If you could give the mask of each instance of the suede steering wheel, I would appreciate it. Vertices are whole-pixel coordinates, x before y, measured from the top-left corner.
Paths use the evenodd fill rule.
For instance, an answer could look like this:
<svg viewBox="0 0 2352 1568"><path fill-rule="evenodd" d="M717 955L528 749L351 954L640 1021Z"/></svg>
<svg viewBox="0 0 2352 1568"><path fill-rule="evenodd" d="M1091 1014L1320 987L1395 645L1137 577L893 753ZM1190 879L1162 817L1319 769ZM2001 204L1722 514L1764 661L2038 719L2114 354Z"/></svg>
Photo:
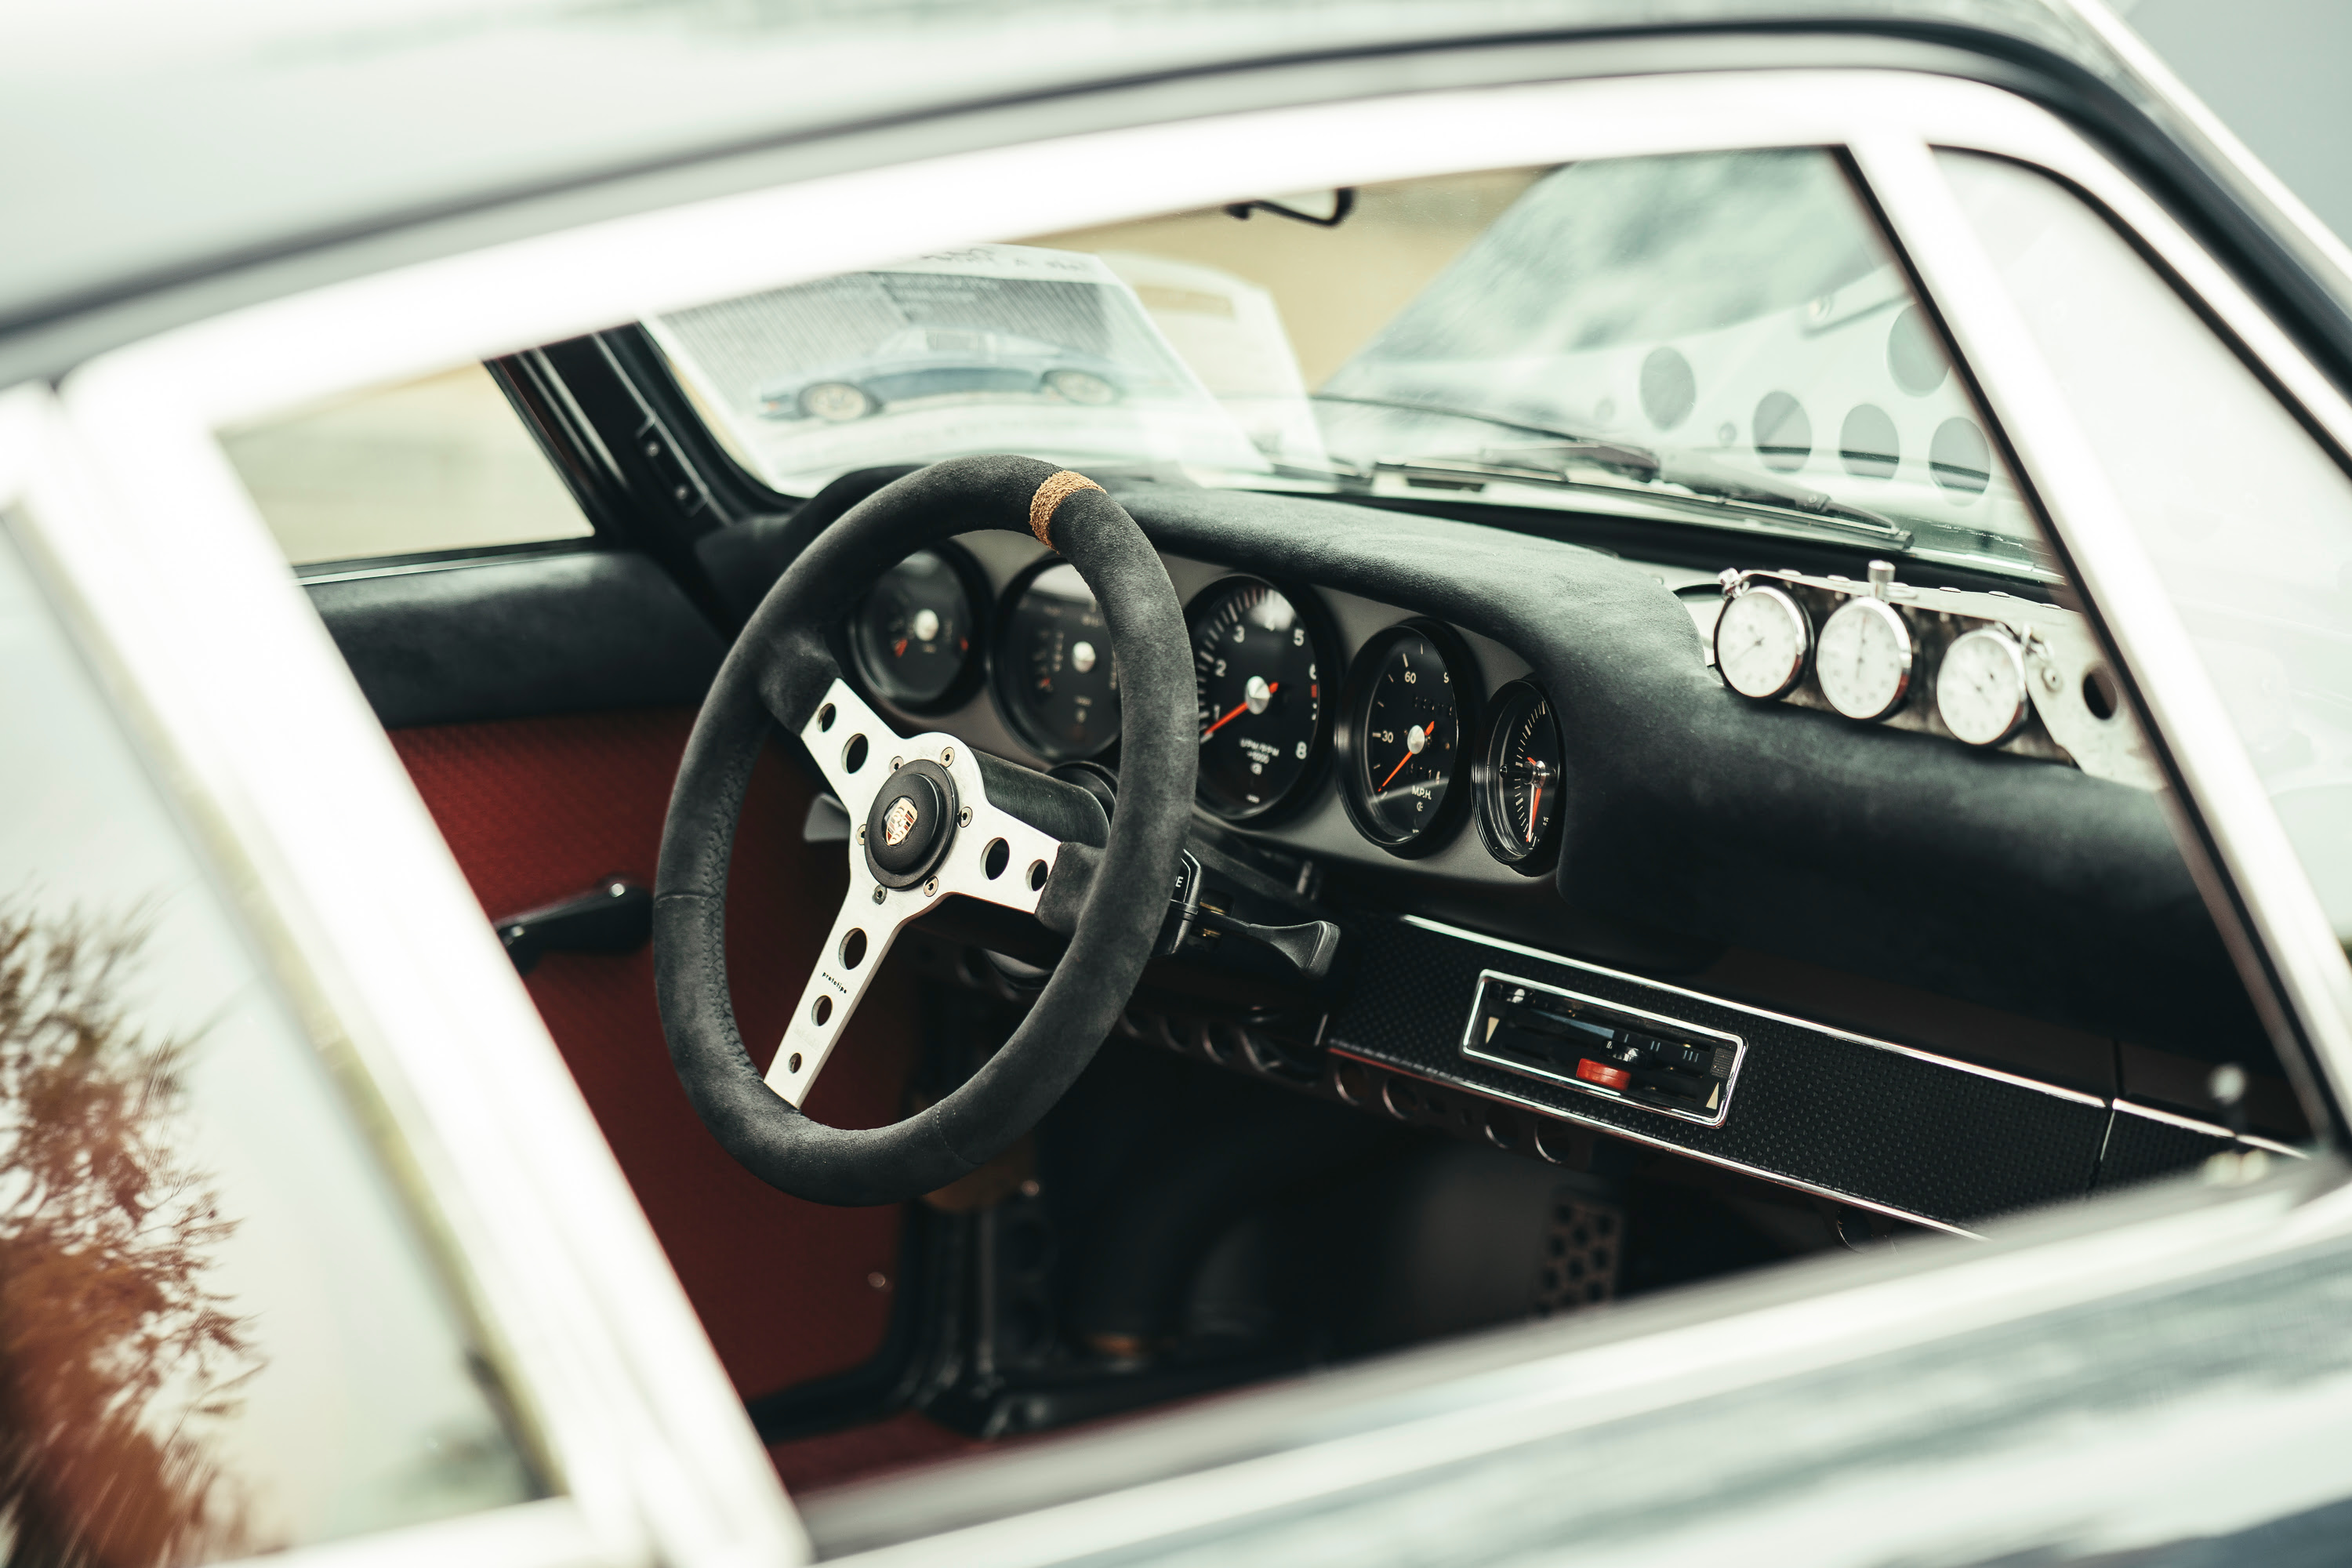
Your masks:
<svg viewBox="0 0 2352 1568"><path fill-rule="evenodd" d="M1193 682L1181 613L1164 567L1133 519L1089 479L1031 458L989 456L942 462L898 479L857 504L811 542L770 591L721 666L687 745L666 821L653 910L657 998L673 1063L701 1121L736 1159L769 1184L834 1205L898 1203L940 1188L992 1159L1040 1120L1081 1072L1114 1024L1152 952L1185 841L1197 764ZM1118 660L1122 713L1121 786L1115 823L1086 791L982 753L950 733L900 736L840 678L826 636L879 574L911 552L951 536L993 527L1030 532L1072 563L1099 601ZM951 894L1031 912L1071 938L1066 953L1009 1041L970 1079L937 1103L885 1128L842 1131L812 1121L800 1109L898 931ZM787 1030L763 1076L739 1037L726 973L723 910L730 856L751 766L774 725L799 738L854 823L850 887Z"/></svg>

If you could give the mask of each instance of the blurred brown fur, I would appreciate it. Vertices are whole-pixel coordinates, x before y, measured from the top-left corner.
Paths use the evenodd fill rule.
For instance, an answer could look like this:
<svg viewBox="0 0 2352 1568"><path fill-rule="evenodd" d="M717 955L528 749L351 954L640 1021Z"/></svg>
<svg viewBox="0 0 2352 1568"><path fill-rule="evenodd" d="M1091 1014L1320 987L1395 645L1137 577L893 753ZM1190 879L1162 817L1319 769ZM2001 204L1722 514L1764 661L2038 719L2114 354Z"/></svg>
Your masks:
<svg viewBox="0 0 2352 1568"><path fill-rule="evenodd" d="M234 1411L236 1390L261 1364L245 1326L205 1281L208 1249L230 1231L206 1174L190 1167L173 1143L191 1039L152 1037L131 1019L127 989L145 932L140 922L43 918L18 902L0 903L0 1542L11 1566L132 1568L194 1562L254 1549L237 1502L206 1449L205 1430Z"/></svg>

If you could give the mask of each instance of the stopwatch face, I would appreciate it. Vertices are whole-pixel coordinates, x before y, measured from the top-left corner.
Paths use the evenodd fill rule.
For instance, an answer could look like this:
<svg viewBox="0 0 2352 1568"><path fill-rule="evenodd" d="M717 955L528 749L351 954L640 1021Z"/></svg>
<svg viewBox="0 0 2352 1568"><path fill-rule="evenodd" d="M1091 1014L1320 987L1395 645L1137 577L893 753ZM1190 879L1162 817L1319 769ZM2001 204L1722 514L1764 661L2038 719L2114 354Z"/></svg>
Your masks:
<svg viewBox="0 0 2352 1568"><path fill-rule="evenodd" d="M1769 586L1751 586L1725 604L1717 622L1714 638L1717 668L1727 685L1742 695L1759 700L1778 699L1792 689L1802 677L1811 641L1810 624L1803 612L1785 592Z"/></svg>
<svg viewBox="0 0 2352 1568"><path fill-rule="evenodd" d="M1822 629L1815 658L1815 674L1823 695L1836 710L1856 720L1874 721L1885 717L1902 704L1909 691L1915 656L1909 630L1897 611L1876 598L1854 598L1835 612Z"/></svg>
<svg viewBox="0 0 2352 1568"><path fill-rule="evenodd" d="M2016 639L2001 629L1979 626L1958 636L1946 650L1935 684L1938 716L1956 737L1972 745L1991 746L2009 739L2024 721L2029 707L2023 652Z"/></svg>

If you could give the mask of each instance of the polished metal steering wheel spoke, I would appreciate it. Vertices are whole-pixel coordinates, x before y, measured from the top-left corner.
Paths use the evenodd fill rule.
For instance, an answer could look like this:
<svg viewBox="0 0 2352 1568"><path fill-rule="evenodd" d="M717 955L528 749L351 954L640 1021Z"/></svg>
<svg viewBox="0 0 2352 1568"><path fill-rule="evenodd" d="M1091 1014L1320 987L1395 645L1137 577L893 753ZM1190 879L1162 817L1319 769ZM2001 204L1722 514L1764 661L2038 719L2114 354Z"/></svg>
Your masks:
<svg viewBox="0 0 2352 1568"><path fill-rule="evenodd" d="M836 678L800 736L851 819L849 889L768 1072L767 1086L796 1108L802 1106L900 930L945 898L958 894L1034 913L1061 848L1056 838L989 803L979 756L951 735L935 731L904 739L844 681ZM887 835L945 834L947 844L903 886L889 885L902 878L878 870L866 850L869 831ZM929 822L925 809L940 798L912 780L912 769L949 781L950 819Z"/></svg>

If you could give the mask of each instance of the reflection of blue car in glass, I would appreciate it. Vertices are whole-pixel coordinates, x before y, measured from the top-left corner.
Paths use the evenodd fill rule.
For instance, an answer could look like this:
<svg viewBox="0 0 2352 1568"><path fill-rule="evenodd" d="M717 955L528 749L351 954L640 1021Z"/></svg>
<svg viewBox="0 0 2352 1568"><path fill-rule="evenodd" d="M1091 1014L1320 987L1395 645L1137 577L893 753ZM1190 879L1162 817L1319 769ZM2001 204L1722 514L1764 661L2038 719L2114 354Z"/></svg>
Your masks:
<svg viewBox="0 0 2352 1568"><path fill-rule="evenodd" d="M1117 402L1129 391L1129 372L1111 360L1025 336L963 328L916 327L892 334L858 360L761 387L754 396L758 410L764 417L845 422L866 416L895 402L954 394L1041 394L1083 406L1103 406Z"/></svg>

